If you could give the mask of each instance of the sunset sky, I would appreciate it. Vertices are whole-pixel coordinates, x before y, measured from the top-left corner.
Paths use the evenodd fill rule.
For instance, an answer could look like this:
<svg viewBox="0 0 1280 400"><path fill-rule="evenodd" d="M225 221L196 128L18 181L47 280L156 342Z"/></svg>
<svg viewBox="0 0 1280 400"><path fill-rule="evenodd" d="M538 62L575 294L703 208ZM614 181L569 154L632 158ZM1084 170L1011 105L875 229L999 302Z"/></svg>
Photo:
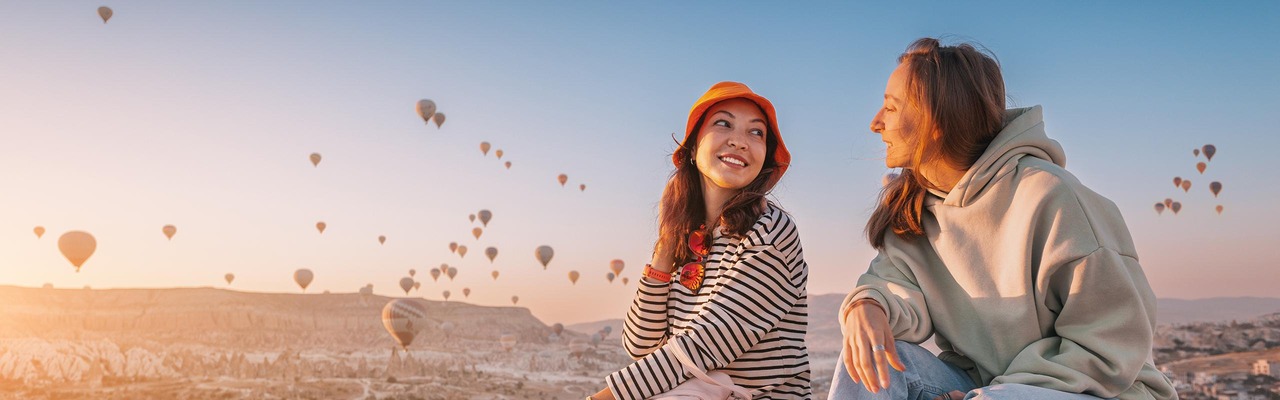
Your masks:
<svg viewBox="0 0 1280 400"><path fill-rule="evenodd" d="M1098 2L1027 6L1022 2L926 2L907 5L744 2L302 2L37 1L0 3L0 285L82 288L227 286L221 276L236 273L235 291L301 292L290 277L300 267L317 274L308 292L352 292L370 282L379 295L403 295L395 283L416 267L424 298L439 300L444 289L477 304L508 305L513 294L545 322L581 322L623 317L654 239L657 200L671 168L672 133L682 130L692 101L717 80L740 80L773 101L794 163L773 196L797 221L809 267L811 295L848 291L875 254L861 234L885 172L883 142L868 129L897 56L914 39L926 36L975 41L989 48L1002 63L1011 106L1044 105L1047 132L1066 147L1069 171L1120 207L1137 244L1141 263L1158 297L1276 296L1280 275L1279 173L1274 166L1280 143L1280 2L1185 3L1156 7ZM97 236L98 250L79 273L57 252L57 237L68 230L85 230ZM448 117L442 128L424 125L413 105L431 98ZM624 259L631 286L605 282L609 259ZM1219 151L1203 174L1197 173L1192 149L1213 143ZM477 241L467 215L489 208L495 216ZM426 271L445 262L461 271L455 281L432 282ZM1168 196L1184 204L1180 215L1157 215L1152 206ZM546 272L534 259L534 248L546 244L557 252ZM506 153L502 160L480 154L481 140ZM1172 186L1175 175L1193 180L1189 194ZM449 252L451 240L470 248L464 259ZM1216 200L1207 189L1209 181L1221 181L1225 188ZM116 14L105 25L95 11L109 5ZM492 265L482 254L489 245L501 251ZM160 231L165 223L179 228L171 242ZM575 286L565 276L570 269L583 273ZM307 160L312 151L324 155L317 168ZM49 230L40 240L31 231L37 224ZM314 229L317 220L329 224L323 236ZM555 181L560 172L570 176L565 188Z"/></svg>

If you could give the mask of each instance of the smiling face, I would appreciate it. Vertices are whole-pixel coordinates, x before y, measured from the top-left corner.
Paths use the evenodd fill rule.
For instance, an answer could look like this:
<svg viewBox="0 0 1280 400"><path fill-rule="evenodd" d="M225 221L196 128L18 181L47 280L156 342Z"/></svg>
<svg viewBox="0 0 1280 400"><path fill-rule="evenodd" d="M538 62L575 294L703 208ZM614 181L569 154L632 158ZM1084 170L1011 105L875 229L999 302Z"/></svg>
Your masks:
<svg viewBox="0 0 1280 400"><path fill-rule="evenodd" d="M708 109L701 127L697 134L695 161L704 181L704 187L731 190L743 189L759 175L765 161L767 146L767 125L764 114L753 101L737 98L719 102Z"/></svg>
<svg viewBox="0 0 1280 400"><path fill-rule="evenodd" d="M909 167L914 150L914 140L920 119L919 112L915 107L910 107L907 101L907 63L903 62L892 73L886 86L882 108L877 113L871 122L870 129L874 132L880 134L887 147L885 163L888 168Z"/></svg>

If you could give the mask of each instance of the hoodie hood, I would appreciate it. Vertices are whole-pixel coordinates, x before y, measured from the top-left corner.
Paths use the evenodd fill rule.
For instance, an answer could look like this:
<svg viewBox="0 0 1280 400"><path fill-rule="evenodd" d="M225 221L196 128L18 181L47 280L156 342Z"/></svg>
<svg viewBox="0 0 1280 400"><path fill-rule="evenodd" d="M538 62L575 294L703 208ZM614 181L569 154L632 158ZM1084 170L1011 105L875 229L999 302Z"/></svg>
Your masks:
<svg viewBox="0 0 1280 400"><path fill-rule="evenodd" d="M965 207L995 182L997 178L1013 170L1022 157L1029 156L1045 160L1066 168L1066 157L1062 146L1045 133L1041 106L1008 109L1005 114L1005 125L988 146L986 150L950 192L932 191L937 195L944 198L943 205Z"/></svg>

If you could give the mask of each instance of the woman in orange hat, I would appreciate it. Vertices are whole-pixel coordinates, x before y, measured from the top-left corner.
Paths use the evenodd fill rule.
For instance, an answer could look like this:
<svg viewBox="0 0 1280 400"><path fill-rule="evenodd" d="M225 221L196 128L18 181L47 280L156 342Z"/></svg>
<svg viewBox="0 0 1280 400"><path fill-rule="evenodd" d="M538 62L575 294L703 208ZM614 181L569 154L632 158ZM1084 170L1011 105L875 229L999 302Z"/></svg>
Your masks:
<svg viewBox="0 0 1280 400"><path fill-rule="evenodd" d="M741 396L777 399L810 399L810 372L804 339L807 325L807 273L797 227L789 215L765 198L786 171L791 158L781 138L774 108L770 101L737 82L720 82L710 88L691 108L683 141L672 157L675 169L662 195L659 234L652 261L646 267L624 325L624 347L636 362L606 378L607 387L588 399L640 399L688 396L725 399L733 392Z"/></svg>

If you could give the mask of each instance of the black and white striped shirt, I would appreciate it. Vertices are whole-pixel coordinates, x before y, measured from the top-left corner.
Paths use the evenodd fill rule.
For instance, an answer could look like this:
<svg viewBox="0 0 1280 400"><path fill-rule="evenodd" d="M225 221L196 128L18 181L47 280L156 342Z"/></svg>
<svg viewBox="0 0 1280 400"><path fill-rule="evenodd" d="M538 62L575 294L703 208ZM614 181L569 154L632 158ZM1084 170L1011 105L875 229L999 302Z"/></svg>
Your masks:
<svg viewBox="0 0 1280 400"><path fill-rule="evenodd" d="M721 371L730 376L735 384L750 390L764 389L755 399L811 399L810 375L805 338L807 323L807 266L804 261L797 228L788 215L772 203L741 240L719 236L713 240L707 260L704 284L695 293L677 282L662 285L643 278L624 325L624 347L636 361L605 379L618 400L645 399L668 391L691 377L672 353L673 346L679 346L705 371Z"/></svg>

